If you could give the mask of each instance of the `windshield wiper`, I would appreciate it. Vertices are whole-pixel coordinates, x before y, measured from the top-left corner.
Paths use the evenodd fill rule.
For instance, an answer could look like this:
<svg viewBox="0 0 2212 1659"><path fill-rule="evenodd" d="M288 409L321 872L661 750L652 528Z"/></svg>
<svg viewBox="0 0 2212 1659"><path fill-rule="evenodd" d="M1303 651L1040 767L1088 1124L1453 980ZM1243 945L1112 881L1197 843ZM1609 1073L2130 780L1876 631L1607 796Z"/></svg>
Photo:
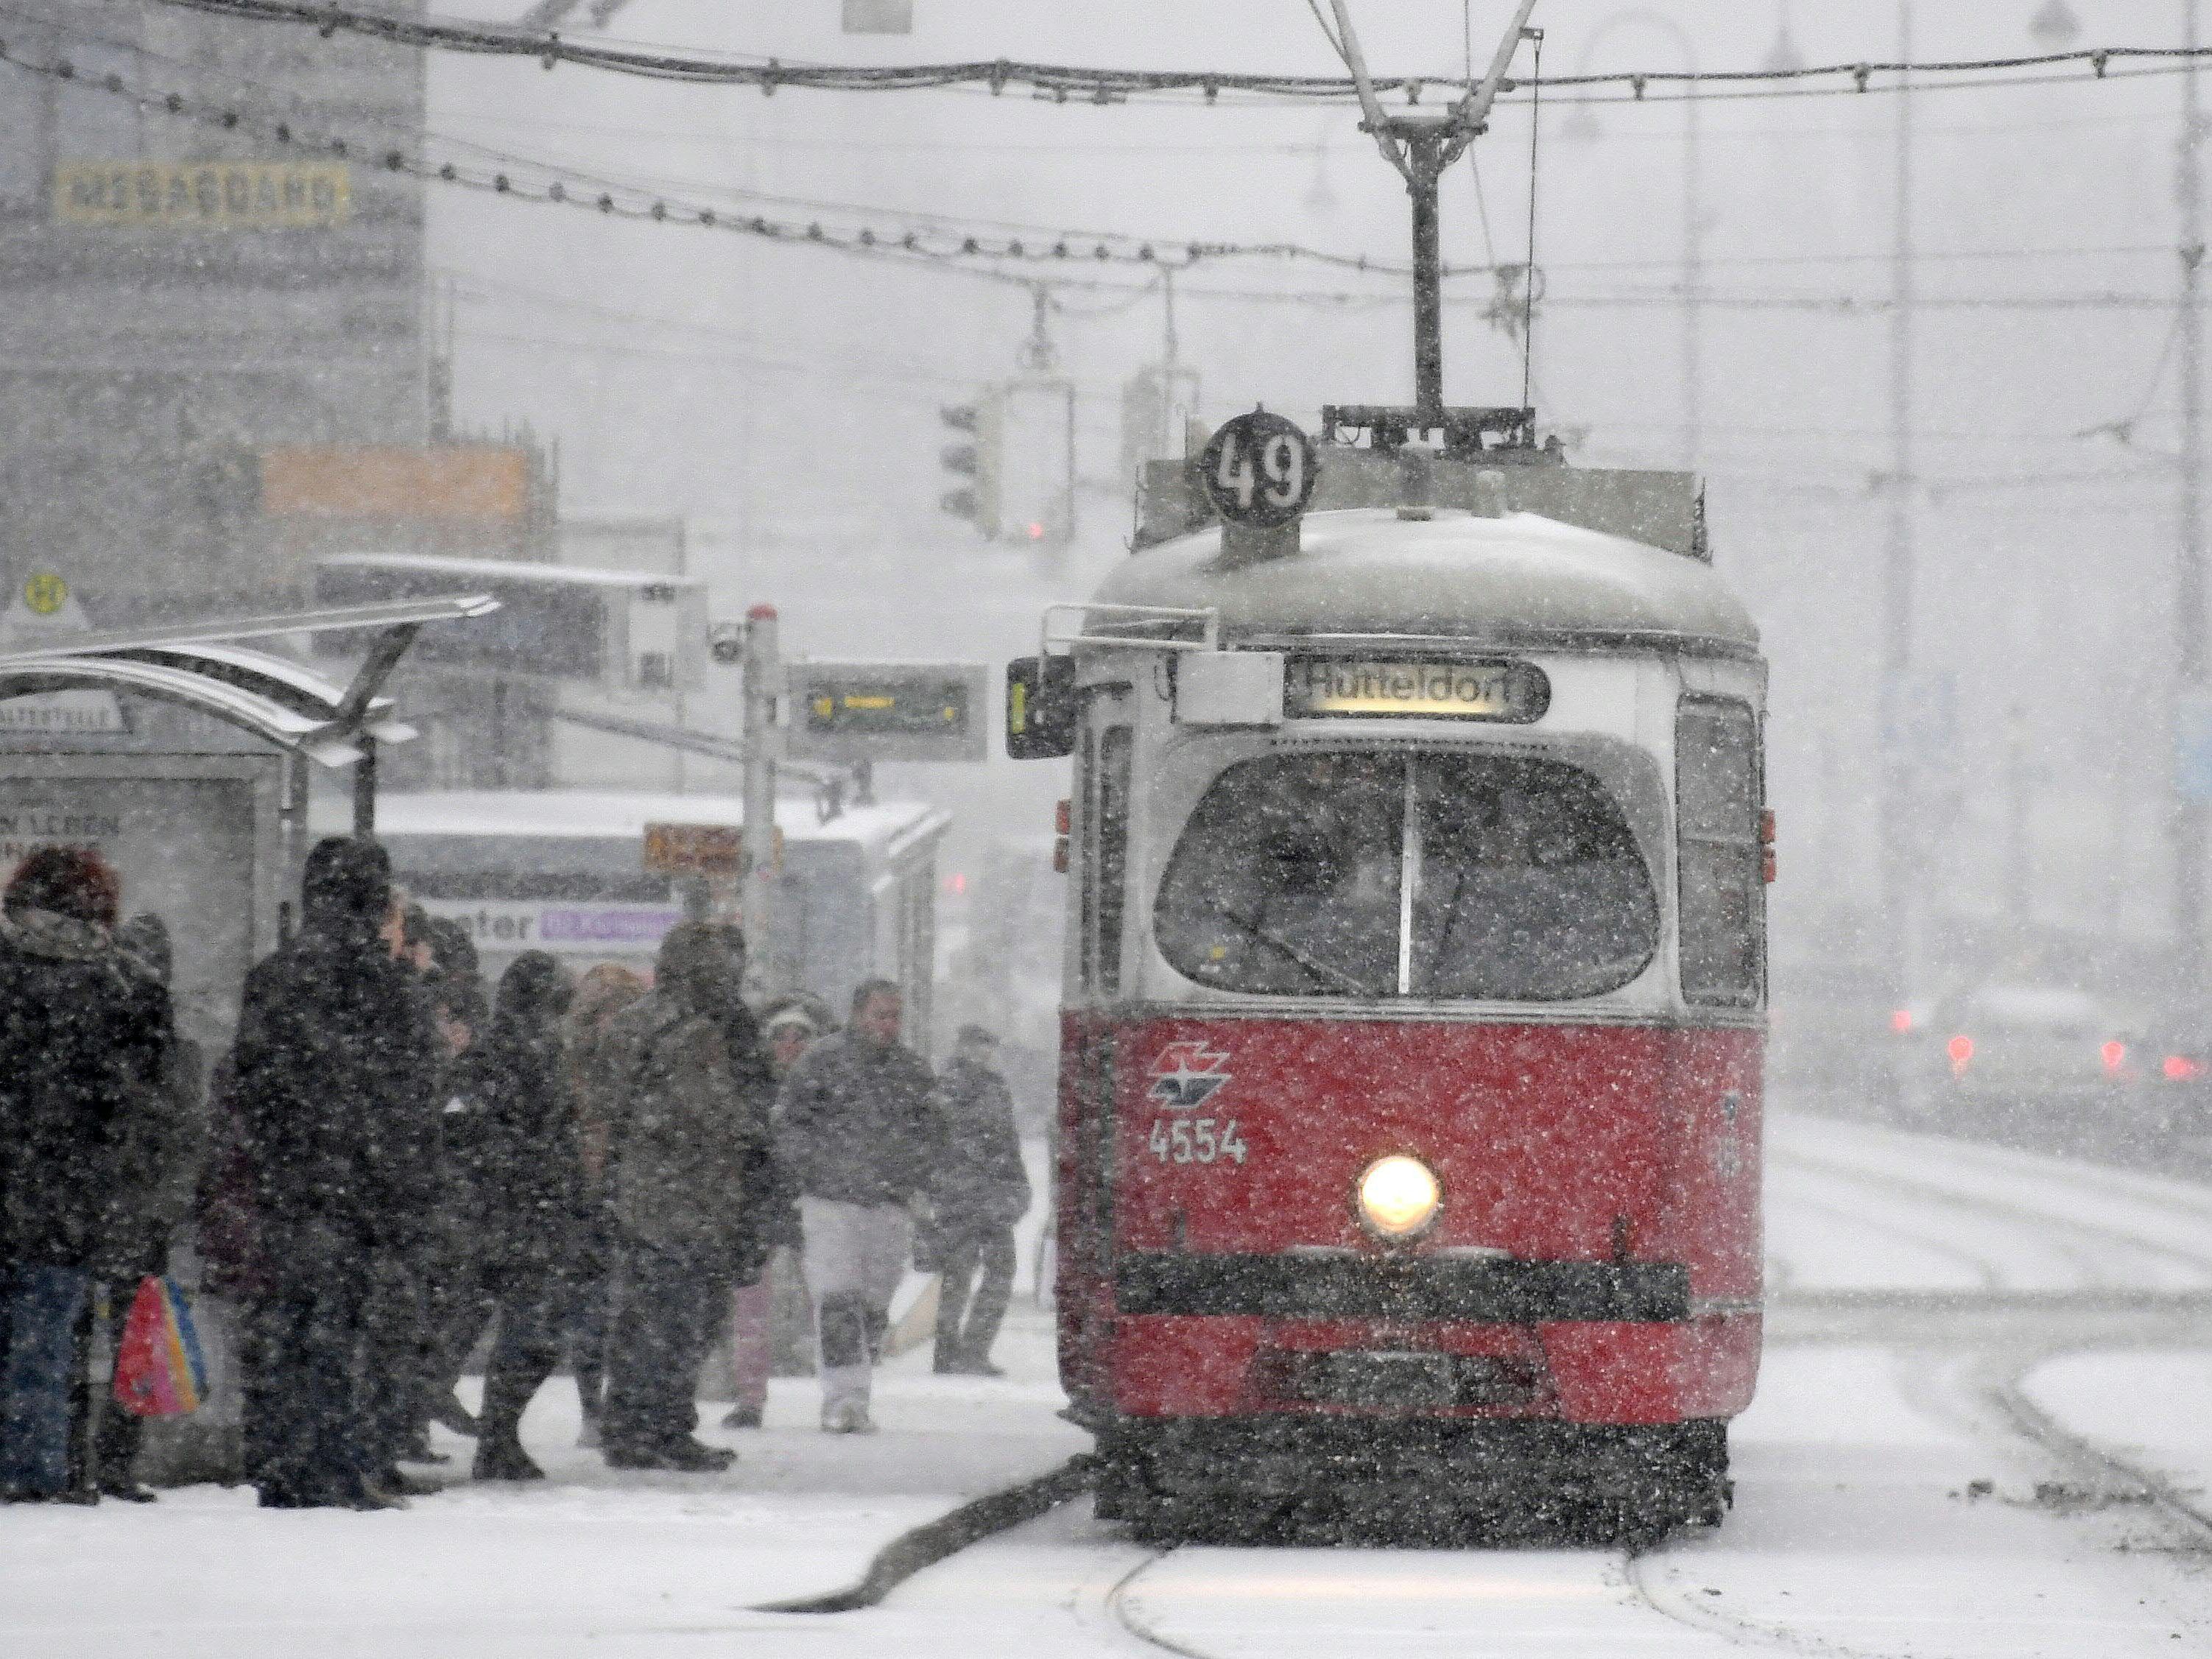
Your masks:
<svg viewBox="0 0 2212 1659"><path fill-rule="evenodd" d="M1275 951L1308 973L1316 981L1325 985L1333 981L1337 988L1358 995L1370 996L1377 994L1354 976L1313 957L1266 927L1259 920L1244 916L1224 906L1218 914L1241 929L1249 938Z"/></svg>

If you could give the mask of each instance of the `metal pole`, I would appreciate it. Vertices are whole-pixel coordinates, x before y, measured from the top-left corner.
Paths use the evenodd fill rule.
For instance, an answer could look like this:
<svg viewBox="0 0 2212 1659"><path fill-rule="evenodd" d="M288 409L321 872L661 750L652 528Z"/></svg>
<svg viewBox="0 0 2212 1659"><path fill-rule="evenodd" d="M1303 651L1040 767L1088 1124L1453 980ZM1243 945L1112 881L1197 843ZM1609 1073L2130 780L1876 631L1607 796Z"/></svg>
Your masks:
<svg viewBox="0 0 2212 1659"><path fill-rule="evenodd" d="M1440 157L1443 132L1409 129L1400 125L1407 148L1407 184L1412 200L1415 406L1424 419L1440 423L1443 409L1439 202Z"/></svg>
<svg viewBox="0 0 2212 1659"><path fill-rule="evenodd" d="M778 615L773 605L757 605L748 611L744 642L743 703L743 848L744 857L743 918L747 934L750 973L765 993L782 989L774 948L776 771L775 761L781 737L774 717L785 685L778 641Z"/></svg>
<svg viewBox="0 0 2212 1659"><path fill-rule="evenodd" d="M1702 435L1701 356L1703 264L1698 82L1692 82L1684 100L1686 127L1685 149L1684 303L1684 403L1686 469L1694 473L1700 464ZM1693 74L1698 66L1686 39L1685 48Z"/></svg>
<svg viewBox="0 0 2212 1659"><path fill-rule="evenodd" d="M356 836L368 837L374 834L378 757L376 740L362 732L358 738L361 757L356 763L353 775L352 829Z"/></svg>
<svg viewBox="0 0 2212 1659"><path fill-rule="evenodd" d="M1883 696L1881 901L1888 980L1895 1002L1902 1006L1915 992L1916 950L1917 811L1911 726L1916 714L1912 635L1914 458L1911 427L1913 410L1911 94L1907 87L1895 98L1895 211L1890 354L1892 452L1888 537L1883 577L1881 653ZM1899 0L1899 61L1910 62L1911 30L1910 0Z"/></svg>
<svg viewBox="0 0 2212 1659"><path fill-rule="evenodd" d="M2184 720L2202 716L2206 697L2206 592L2202 509L2203 449L2201 319L2198 301L2204 252L2199 149L2202 135L2197 68L2191 58L2182 77L2182 128L2176 165L2181 264L2177 324L2180 375L2181 446L2178 498L2179 541L2175 586L2176 669L2173 717L2179 738ZM2185 1009L2194 1012L2203 997L2205 965L2207 803L2186 798L2178 763L2170 786L2178 989ZM2185 42L2193 51L2200 43L2197 0L2183 0Z"/></svg>

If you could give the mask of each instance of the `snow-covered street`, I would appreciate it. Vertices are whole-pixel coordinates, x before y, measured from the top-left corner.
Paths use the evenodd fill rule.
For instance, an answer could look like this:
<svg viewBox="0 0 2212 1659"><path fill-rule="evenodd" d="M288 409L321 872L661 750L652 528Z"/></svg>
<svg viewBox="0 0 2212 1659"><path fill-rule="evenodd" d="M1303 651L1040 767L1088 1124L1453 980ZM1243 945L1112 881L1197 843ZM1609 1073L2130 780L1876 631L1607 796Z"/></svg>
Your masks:
<svg viewBox="0 0 2212 1659"><path fill-rule="evenodd" d="M542 1490L459 1487L396 1515L261 1512L246 1490L170 1492L158 1505L0 1511L0 1650L14 1659L116 1654L545 1655L775 1652L828 1656L1176 1651L1213 1656L1339 1654L1359 1643L1410 1655L1692 1655L1747 1645L1796 1653L1937 1656L2175 1654L2212 1643L2212 1189L1822 1120L1782 1117L1771 1127L1768 1192L1773 1307L1759 1397L1734 1431L1737 1504L1726 1527L1636 1559L1611 1550L1146 1550L1073 1504L921 1572L873 1610L825 1616L757 1610L854 1582L878 1547L965 1498L1050 1468L1088 1443L1059 1418L1049 1322L1024 1303L1001 1347L1006 1381L933 1377L921 1351L894 1361L881 1385L878 1437L817 1435L811 1382L778 1381L763 1431L706 1431L743 1457L726 1476L619 1475L575 1448L574 1392L549 1388L525 1428L553 1477Z"/></svg>

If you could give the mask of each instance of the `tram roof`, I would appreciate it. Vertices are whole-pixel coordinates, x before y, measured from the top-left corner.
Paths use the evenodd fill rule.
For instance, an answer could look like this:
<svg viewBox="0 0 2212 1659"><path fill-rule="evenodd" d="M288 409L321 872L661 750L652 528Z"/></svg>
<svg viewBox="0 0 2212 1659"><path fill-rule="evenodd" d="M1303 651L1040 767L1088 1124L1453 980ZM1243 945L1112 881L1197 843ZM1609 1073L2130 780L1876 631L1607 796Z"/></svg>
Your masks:
<svg viewBox="0 0 2212 1659"><path fill-rule="evenodd" d="M1403 518L1396 509L1346 509L1310 514L1303 521L1297 552L1224 567L1218 526L1140 551L1118 567L1095 594L1096 604L1218 609L1225 641L1325 636L1424 637L1519 647L1605 642L1750 654L1758 649L1759 630L1747 610L1708 563L1643 544L1523 512L1494 518L1442 507L1428 519Z"/></svg>

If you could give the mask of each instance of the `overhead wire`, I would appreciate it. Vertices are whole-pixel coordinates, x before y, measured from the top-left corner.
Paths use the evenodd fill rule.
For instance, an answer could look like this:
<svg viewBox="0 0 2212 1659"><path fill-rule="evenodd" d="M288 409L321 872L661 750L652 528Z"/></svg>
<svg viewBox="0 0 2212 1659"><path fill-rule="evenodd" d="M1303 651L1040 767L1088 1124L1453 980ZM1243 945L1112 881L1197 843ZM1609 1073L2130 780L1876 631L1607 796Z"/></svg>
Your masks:
<svg viewBox="0 0 2212 1659"><path fill-rule="evenodd" d="M482 192L569 206L611 217L716 228L858 256L920 264L1015 284L1131 295L1150 290L1154 280L1109 281L1033 271L1083 264L1184 270L1204 260L1274 258L1384 277L1402 276L1409 267L1400 262L1334 253L1295 243L1154 242L1119 233L1079 248L1076 233L1034 244L1021 237L987 237L969 232L830 224L732 213L599 174L582 175L560 166L513 156L507 167L486 171L398 146L384 148L312 132L285 119L134 85L116 74L88 78L65 60L41 62L0 41L0 60L33 74L125 99L143 109L234 131L252 131L277 144ZM2101 292L2074 295L1929 298L1919 302L1927 307L2156 309L2170 302L2157 295ZM1407 304L1403 293L1190 288L1193 299L1357 307ZM1784 295L1714 295L1706 302L1723 307L1881 313L1890 303L1878 296ZM2148 246L2075 250L2009 249L1930 251L1927 259L2002 259L2166 252ZM1544 303L1565 306L1648 306L1675 303L1677 295L1663 290L1647 295L1553 295ZM1839 255L1744 258L1744 264L1848 263L1875 255ZM1495 261L1486 265L1446 267L1445 280L1496 276ZM1636 269L1643 262L1612 261L1561 265L1559 270ZM1449 303L1485 304L1473 296L1447 295ZM990 268L993 262L1028 267L1019 273Z"/></svg>
<svg viewBox="0 0 2212 1659"><path fill-rule="evenodd" d="M1052 64L1008 59L890 65L817 64L640 46L513 26L477 23L309 0L156 0L164 6L225 16L312 27L327 37L342 30L401 46L537 60L550 69L563 64L658 79L752 88L769 95L787 88L845 91L900 91L981 86L997 94L1018 85L1052 100L1112 103L1136 95L1194 93L1212 102L1225 93L1345 100L1357 95L1350 78L1199 70L1131 70ZM1649 101L1652 90L1731 93L1838 94L1893 89L1895 81L1943 77L1954 84L2022 85L2024 70L2087 70L2099 82L2145 69L2179 73L2212 53L2212 47L2105 46L2033 53L1912 62L1880 59L1738 70L1659 70L1571 74L1544 82L1544 90L1622 88L1633 101ZM1426 89L1470 91L1472 78L1401 75L1375 78L1376 90L1403 94L1415 102ZM1313 6L1326 36L1344 50Z"/></svg>
<svg viewBox="0 0 2212 1659"><path fill-rule="evenodd" d="M439 159L406 143L367 144L238 106L149 89L116 73L82 76L68 58L40 61L0 40L0 61L42 77L125 100L145 111L258 136L281 147L489 194L576 208L614 218L695 226L897 263L921 264L1020 285L1052 283L1052 277L988 269L978 262L1049 267L1076 263L1185 270L1202 260L1255 258L1294 261L1387 276L1406 275L1405 264L1329 252L1291 242L1254 243L1144 238L1124 233L1042 230L1036 238L981 234L941 220L918 229L915 215L902 226L802 222L726 210L562 164L516 156L491 169Z"/></svg>

